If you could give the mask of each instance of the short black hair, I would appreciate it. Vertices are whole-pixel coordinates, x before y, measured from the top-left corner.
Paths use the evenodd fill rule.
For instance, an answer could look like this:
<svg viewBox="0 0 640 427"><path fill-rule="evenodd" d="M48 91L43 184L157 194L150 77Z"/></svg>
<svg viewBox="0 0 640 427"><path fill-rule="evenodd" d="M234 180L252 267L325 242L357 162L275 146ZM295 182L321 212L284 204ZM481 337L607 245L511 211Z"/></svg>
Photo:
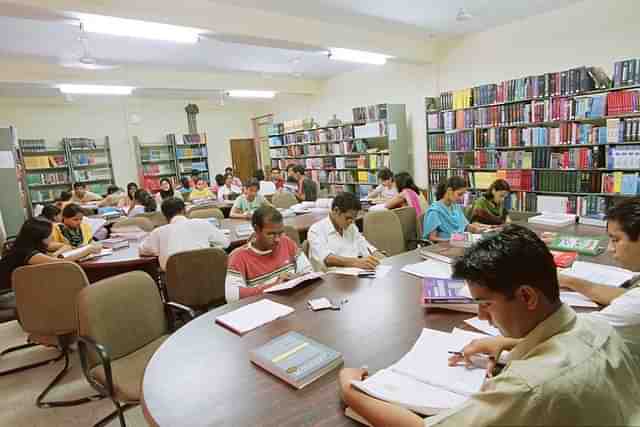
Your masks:
<svg viewBox="0 0 640 427"><path fill-rule="evenodd" d="M72 218L79 214L83 214L84 216L84 212L80 206L80 205L73 203L66 205L63 210L61 215L65 218Z"/></svg>
<svg viewBox="0 0 640 427"><path fill-rule="evenodd" d="M155 212L157 209L157 205L155 200L146 190L142 189L137 189L134 195L134 200L140 203L144 208L144 212L148 213L151 212Z"/></svg>
<svg viewBox="0 0 640 427"><path fill-rule="evenodd" d="M122 190L116 185L109 185L107 189L107 195L109 195L120 192Z"/></svg>
<svg viewBox="0 0 640 427"><path fill-rule="evenodd" d="M215 181L218 186L223 186L225 182L225 176L221 174L217 174L214 178Z"/></svg>
<svg viewBox="0 0 640 427"><path fill-rule="evenodd" d="M169 223L172 218L181 213L183 213L187 210L184 201L181 199L173 197L169 197L162 202L161 207L161 211Z"/></svg>
<svg viewBox="0 0 640 427"><path fill-rule="evenodd" d="M55 216L59 215L61 213L61 209L56 206L52 204L48 204L43 207L41 214L41 216L49 221L54 222L55 218Z"/></svg>
<svg viewBox="0 0 640 427"><path fill-rule="evenodd" d="M640 235L640 198L631 198L617 203L609 209L606 215L607 221L614 221L618 223L620 227L630 240L634 242L637 241Z"/></svg>
<svg viewBox="0 0 640 427"><path fill-rule="evenodd" d="M229 166L225 168L225 174L228 174L228 171L233 171L233 168Z"/></svg>
<svg viewBox="0 0 640 427"><path fill-rule="evenodd" d="M72 193L68 191L61 191L61 192L57 200L55 201L66 202L72 199Z"/></svg>
<svg viewBox="0 0 640 427"><path fill-rule="evenodd" d="M75 190L79 188L86 188L86 184L82 182L75 182L73 185L73 189Z"/></svg>
<svg viewBox="0 0 640 427"><path fill-rule="evenodd" d="M254 178L254 179L249 180L245 187L246 188L254 187L259 190L260 188L260 184L258 180Z"/></svg>
<svg viewBox="0 0 640 427"><path fill-rule="evenodd" d="M299 164L298 164L294 166L293 169L294 172L303 175L305 174L305 167Z"/></svg>
<svg viewBox="0 0 640 427"><path fill-rule="evenodd" d="M487 190L485 194L485 198L489 200L492 200L494 196L492 191L505 191L509 192L511 191L509 183L506 180L502 179L498 179L494 181L493 181L489 188Z"/></svg>
<svg viewBox="0 0 640 427"><path fill-rule="evenodd" d="M362 208L360 200L353 193L347 192L342 192L337 194L333 200L332 205L332 210L337 208L340 213L345 213L351 211L360 211Z"/></svg>
<svg viewBox="0 0 640 427"><path fill-rule="evenodd" d="M283 223L283 218L281 213L275 208L271 206L264 205L259 208L255 210L252 216L252 226L256 229L260 228L261 230L264 226L265 222L267 222L275 224L279 224Z"/></svg>
<svg viewBox="0 0 640 427"><path fill-rule="evenodd" d="M532 231L522 226L511 224L505 227L501 232L489 234L466 251L463 257L453 264L453 277L466 280L500 293L511 299L520 286L527 285L539 290L552 302L559 302L559 285L555 263L552 255L545 243Z"/></svg>
<svg viewBox="0 0 640 427"><path fill-rule="evenodd" d="M265 179L265 175L263 170L261 169L257 169L254 175L254 178L259 181L264 181Z"/></svg>
<svg viewBox="0 0 640 427"><path fill-rule="evenodd" d="M394 176L392 172L389 168L383 168L378 172L377 177L379 180L384 181L389 180L394 178Z"/></svg>

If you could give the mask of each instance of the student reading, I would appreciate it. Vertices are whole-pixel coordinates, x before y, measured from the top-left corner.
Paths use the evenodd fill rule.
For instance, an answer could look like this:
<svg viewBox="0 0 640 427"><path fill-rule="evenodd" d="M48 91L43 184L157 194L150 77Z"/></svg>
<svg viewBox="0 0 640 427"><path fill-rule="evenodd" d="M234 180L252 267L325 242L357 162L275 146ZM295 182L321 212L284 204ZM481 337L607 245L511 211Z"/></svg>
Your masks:
<svg viewBox="0 0 640 427"><path fill-rule="evenodd" d="M252 223L255 233L245 246L235 249L229 257L225 288L226 300L229 302L263 293L265 289L276 284L292 279L297 275L308 273L313 270L305 254L297 247L296 243L284 234L283 218L279 211L269 205L258 208L253 214Z"/></svg>
<svg viewBox="0 0 640 427"><path fill-rule="evenodd" d="M230 212L230 217L243 219L250 218L255 210L264 205L271 205L262 195L258 194L259 188L260 187L259 182L255 179L250 180L245 188L244 193L235 200Z"/></svg>
<svg viewBox="0 0 640 427"><path fill-rule="evenodd" d="M351 385L351 381L360 379L367 373L360 369L345 369L340 374L340 383L345 403L375 426L470 426L479 427L499 425L630 425L638 421L637 408L640 397L640 369L631 352L611 326L602 321L580 316L559 300L559 286L553 257L544 243L531 230L515 225L509 225L501 232L487 237L471 247L453 267L454 277L466 280L472 296L485 302L479 304L479 317L488 320L498 328L505 337L521 338L510 354L505 368L498 374L486 380L481 389L461 405L424 420L409 411L375 399L357 391ZM449 363L460 363L456 356Z"/></svg>
<svg viewBox="0 0 640 427"><path fill-rule="evenodd" d="M504 201L510 191L510 187L507 181L499 179L494 181L484 195L474 201L469 213L468 217L471 222L476 222L489 225L501 225L510 222L508 211L504 205Z"/></svg>
<svg viewBox="0 0 640 427"><path fill-rule="evenodd" d="M408 172L401 172L394 177L397 194L385 203L385 207L388 209L398 208L407 206L414 208L418 217L422 217L426 208L427 203L417 186L416 186L412 177Z"/></svg>
<svg viewBox="0 0 640 427"><path fill-rule="evenodd" d="M82 204L88 203L96 201L102 201L102 196L98 195L87 190L86 184L80 182L76 182L73 186L73 195L71 200L73 203Z"/></svg>
<svg viewBox="0 0 640 427"><path fill-rule="evenodd" d="M391 170L387 168L383 168L378 172L377 177L380 184L373 190L368 194L368 199L376 200L377 199L381 199L386 201L394 197L398 192L395 187L394 176Z"/></svg>
<svg viewBox="0 0 640 427"><path fill-rule="evenodd" d="M375 269L383 255L361 235L354 222L361 208L360 200L352 193L343 192L336 195L332 203L332 208L328 217L312 225L308 231L309 251L311 260L316 270L323 270L330 267L354 267L369 270Z"/></svg>
<svg viewBox="0 0 640 427"><path fill-rule="evenodd" d="M62 211L62 223L56 224L53 229L53 239L57 242L65 244L75 248L89 244L93 238L93 234L90 225L83 221L84 215L83 211L79 205L72 203L66 206Z"/></svg>
<svg viewBox="0 0 640 427"><path fill-rule="evenodd" d="M156 228L145 239L140 246L140 254L158 256L161 269L166 271L166 264L169 257L174 254L180 252L211 247L218 247L227 248L230 242L226 235L205 219L190 219L186 218L185 202L179 198L168 198L163 201L161 208L163 214L167 220L168 224Z"/></svg>
<svg viewBox="0 0 640 427"><path fill-rule="evenodd" d="M468 231L473 233L477 233L485 230L487 226L476 223L470 223L465 216L462 209L458 204L462 199L467 190L467 187L464 179L458 176L453 176L437 185L436 197L437 201L430 206L425 215L423 227L423 239L434 241L450 240L452 233Z"/></svg>

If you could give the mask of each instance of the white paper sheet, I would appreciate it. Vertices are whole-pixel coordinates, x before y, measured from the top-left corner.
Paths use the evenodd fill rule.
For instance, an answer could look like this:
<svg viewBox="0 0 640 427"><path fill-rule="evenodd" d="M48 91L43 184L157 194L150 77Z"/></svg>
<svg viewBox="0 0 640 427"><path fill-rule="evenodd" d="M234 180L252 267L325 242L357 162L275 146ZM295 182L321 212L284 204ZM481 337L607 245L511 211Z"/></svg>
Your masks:
<svg viewBox="0 0 640 427"><path fill-rule="evenodd" d="M430 259L423 262L415 264L411 264L404 267L401 271L420 277L430 277L447 279L452 277L452 269L450 264Z"/></svg>
<svg viewBox="0 0 640 427"><path fill-rule="evenodd" d="M561 274L572 277L589 281L594 283L616 287L618 287L626 281L630 279L634 276L633 272L617 267L581 261L575 261L570 268L562 270Z"/></svg>
<svg viewBox="0 0 640 427"><path fill-rule="evenodd" d="M268 299L264 299L257 302L246 305L233 311L217 317L215 321L240 334L243 334L279 318L286 316L295 311L292 307L277 303Z"/></svg>
<svg viewBox="0 0 640 427"><path fill-rule="evenodd" d="M276 292L284 290L291 289L299 285L308 281L315 280L322 277L325 273L317 272L312 272L299 277L279 284L271 287L265 290L264 292L269 293Z"/></svg>
<svg viewBox="0 0 640 427"><path fill-rule="evenodd" d="M371 271L358 268L348 267L337 267L335 268L330 268L328 272L329 273L352 276L357 276L362 273L367 273ZM392 270L392 266L384 265L378 265L375 271L375 278L381 278L385 276Z"/></svg>
<svg viewBox="0 0 640 427"><path fill-rule="evenodd" d="M478 316L470 319L466 319L464 322L476 329L485 333L492 336L501 336L499 329L491 325L488 321L479 319Z"/></svg>
<svg viewBox="0 0 640 427"><path fill-rule="evenodd" d="M594 302L590 299L580 293L567 291L560 291L560 298L562 302L569 305L573 307L598 308L599 306Z"/></svg>

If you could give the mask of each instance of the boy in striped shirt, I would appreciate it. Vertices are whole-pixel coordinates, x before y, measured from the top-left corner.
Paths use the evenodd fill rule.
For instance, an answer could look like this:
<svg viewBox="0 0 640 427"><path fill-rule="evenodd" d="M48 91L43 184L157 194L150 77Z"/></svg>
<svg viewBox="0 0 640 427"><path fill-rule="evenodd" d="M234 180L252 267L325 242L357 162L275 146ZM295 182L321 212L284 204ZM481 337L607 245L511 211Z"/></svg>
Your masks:
<svg viewBox="0 0 640 427"><path fill-rule="evenodd" d="M270 206L259 207L253 214L252 223L255 233L246 245L233 251L229 258L225 287L226 300L229 302L248 297L261 294L265 289L281 282L293 279L297 276L311 272L313 269L305 254L297 247L296 243L283 234L284 228L282 216L278 210Z"/></svg>

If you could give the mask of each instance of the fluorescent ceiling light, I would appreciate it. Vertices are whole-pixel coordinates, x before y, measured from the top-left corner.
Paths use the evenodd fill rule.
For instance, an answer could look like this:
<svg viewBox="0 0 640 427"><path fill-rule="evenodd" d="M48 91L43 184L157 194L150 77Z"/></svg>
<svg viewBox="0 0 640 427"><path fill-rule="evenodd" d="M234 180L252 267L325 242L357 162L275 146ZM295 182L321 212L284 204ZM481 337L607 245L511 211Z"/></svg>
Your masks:
<svg viewBox="0 0 640 427"><path fill-rule="evenodd" d="M158 23L99 15L79 13L73 13L80 20L85 31L92 33L97 33L146 39L175 42L178 43L189 43L193 44L198 42L199 36L204 30L194 28Z"/></svg>
<svg viewBox="0 0 640 427"><path fill-rule="evenodd" d="M274 98L276 92L272 91L247 90L231 90L227 93L230 97L245 98Z"/></svg>
<svg viewBox="0 0 640 427"><path fill-rule="evenodd" d="M384 65L389 58L392 58L392 56L363 51L340 48L329 48L329 58L333 60L379 65Z"/></svg>
<svg viewBox="0 0 640 427"><path fill-rule="evenodd" d="M66 94L78 94L101 95L130 95L134 88L127 86L116 86L73 84L61 84L56 87L63 93Z"/></svg>

